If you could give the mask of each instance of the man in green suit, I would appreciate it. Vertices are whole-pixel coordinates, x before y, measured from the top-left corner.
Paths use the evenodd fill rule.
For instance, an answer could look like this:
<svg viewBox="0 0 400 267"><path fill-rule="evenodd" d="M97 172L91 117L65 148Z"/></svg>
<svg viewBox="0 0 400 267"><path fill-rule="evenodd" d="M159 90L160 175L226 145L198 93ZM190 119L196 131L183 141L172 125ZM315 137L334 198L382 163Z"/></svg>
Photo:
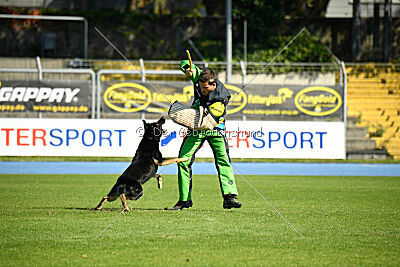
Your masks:
<svg viewBox="0 0 400 267"><path fill-rule="evenodd" d="M200 149L204 142L207 141L212 149L218 174L222 196L224 197L223 208L228 209L241 207L241 203L235 199L238 194L235 181L234 174L230 161L229 152L229 146L224 133L225 123L224 116L226 113L226 107L229 103L230 95L225 86L218 80L214 71L207 69L201 70L193 64L190 70L188 59L181 62L181 69L187 77L191 79L194 84L194 100L192 104L192 108L199 109L199 105L203 107L205 112L211 114L214 120L218 123L213 130L191 131L189 130L182 143L179 154L179 158L189 157L191 160L179 163L178 170L179 200L171 210L179 210L192 207L192 171L191 167L194 161L196 152Z"/></svg>

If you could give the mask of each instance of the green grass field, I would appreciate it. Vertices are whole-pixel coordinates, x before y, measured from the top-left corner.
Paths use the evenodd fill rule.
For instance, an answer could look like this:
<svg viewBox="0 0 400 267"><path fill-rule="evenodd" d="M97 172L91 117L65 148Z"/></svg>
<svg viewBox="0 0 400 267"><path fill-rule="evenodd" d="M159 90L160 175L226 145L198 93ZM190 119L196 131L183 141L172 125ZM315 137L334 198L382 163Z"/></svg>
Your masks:
<svg viewBox="0 0 400 267"><path fill-rule="evenodd" d="M400 247L400 177L321 177L245 176L304 236L303 240L240 176L236 177L243 207L238 210L224 210L216 176L194 176L193 189L194 206L190 209L181 211L164 211L164 207L171 207L177 200L177 177L165 175L163 190L159 191L155 183L150 185L141 199L131 204L132 211L121 215L96 240L96 236L122 211L120 201L105 204L104 211L96 212L91 211L113 185L118 175L0 175L2 194L0 205L1 227L1 266L22 265L115 265L209 265L213 266L232 265L258 266L263 265L341 265L353 266L360 265L399 265Z"/></svg>

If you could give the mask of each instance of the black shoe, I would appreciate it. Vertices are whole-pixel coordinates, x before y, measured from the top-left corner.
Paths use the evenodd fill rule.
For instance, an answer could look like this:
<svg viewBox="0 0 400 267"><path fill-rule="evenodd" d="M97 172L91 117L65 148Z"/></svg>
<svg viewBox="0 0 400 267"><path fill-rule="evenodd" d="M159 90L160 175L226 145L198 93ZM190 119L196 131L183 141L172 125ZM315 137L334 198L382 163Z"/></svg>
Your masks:
<svg viewBox="0 0 400 267"><path fill-rule="evenodd" d="M223 206L224 209L239 208L241 207L241 203L239 202L235 199L236 195L228 194L229 195L224 195L224 199Z"/></svg>
<svg viewBox="0 0 400 267"><path fill-rule="evenodd" d="M187 200L189 201L178 201L175 205L175 206L168 210L181 210L185 208L189 208L193 206L193 204L192 200Z"/></svg>

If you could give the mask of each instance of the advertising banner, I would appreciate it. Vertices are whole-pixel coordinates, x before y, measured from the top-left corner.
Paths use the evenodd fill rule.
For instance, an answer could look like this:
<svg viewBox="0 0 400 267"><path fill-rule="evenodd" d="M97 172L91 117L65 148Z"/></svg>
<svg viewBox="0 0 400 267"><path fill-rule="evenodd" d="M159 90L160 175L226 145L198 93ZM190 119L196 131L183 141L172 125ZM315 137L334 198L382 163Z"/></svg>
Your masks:
<svg viewBox="0 0 400 267"><path fill-rule="evenodd" d="M89 81L61 81L45 80L41 81L37 80L8 80L6 81L0 81L0 112L40 112L63 113L89 113L91 105L91 93Z"/></svg>
<svg viewBox="0 0 400 267"><path fill-rule="evenodd" d="M281 118L297 120L326 120L343 121L343 88L340 86L315 86L293 85L282 86L276 85L251 85L243 90L242 85L228 85L225 86L229 91L231 95L231 100L227 109L227 115L240 116L265 117L277 120ZM168 110L170 105L169 100L172 104L176 100L190 105L193 99L193 87L191 83L175 82L167 82L150 84L137 82L116 82L108 81L102 83L102 109L104 113L131 113L140 112L165 114Z"/></svg>
<svg viewBox="0 0 400 267"><path fill-rule="evenodd" d="M0 155L5 156L108 156L133 157L144 132L142 120L120 120L60 119L0 119ZM292 158L345 159L345 139L344 122L300 122L278 121L233 121L227 121L226 136L230 149L230 157L235 158ZM167 131L161 139L160 149L164 157L177 157L180 147L187 130L168 119L163 128ZM206 142L195 156L213 158L213 152Z"/></svg>

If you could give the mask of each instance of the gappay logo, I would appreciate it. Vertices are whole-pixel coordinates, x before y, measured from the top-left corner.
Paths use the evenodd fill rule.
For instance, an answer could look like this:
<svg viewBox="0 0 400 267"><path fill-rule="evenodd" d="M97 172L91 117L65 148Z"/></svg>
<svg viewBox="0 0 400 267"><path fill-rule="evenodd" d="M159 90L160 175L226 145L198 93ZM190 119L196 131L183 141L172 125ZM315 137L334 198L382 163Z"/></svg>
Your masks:
<svg viewBox="0 0 400 267"><path fill-rule="evenodd" d="M115 84L106 89L104 93L104 101L108 107L116 111L123 112L135 112L143 110L151 103L151 94L149 90L145 87L139 84L135 83L125 82L127 83L121 83Z"/></svg>
<svg viewBox="0 0 400 267"><path fill-rule="evenodd" d="M328 87L317 86L306 88L297 93L294 101L297 108L302 112L308 115L315 116L325 116L333 113L337 111L341 107L342 103L342 99L338 92Z"/></svg>
<svg viewBox="0 0 400 267"><path fill-rule="evenodd" d="M69 103L74 102L78 102L77 94L80 92L81 88L67 88L35 87L22 87L18 86L14 87L2 87L0 82L0 102L23 102L34 101L38 103L45 101L52 103L54 102L61 103L59 102Z"/></svg>

